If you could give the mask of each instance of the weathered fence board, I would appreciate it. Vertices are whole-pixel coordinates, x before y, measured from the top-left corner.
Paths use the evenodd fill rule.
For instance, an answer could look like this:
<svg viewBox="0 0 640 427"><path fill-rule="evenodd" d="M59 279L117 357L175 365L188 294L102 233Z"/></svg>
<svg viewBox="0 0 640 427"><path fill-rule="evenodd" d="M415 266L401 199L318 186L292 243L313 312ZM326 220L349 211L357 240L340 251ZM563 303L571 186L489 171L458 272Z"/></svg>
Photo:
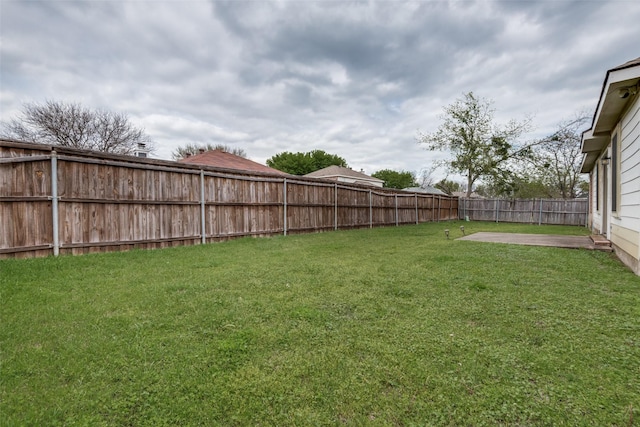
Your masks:
<svg viewBox="0 0 640 427"><path fill-rule="evenodd" d="M588 213L588 199L494 199L460 198L459 203L460 219L468 218L471 220L555 225L569 225L586 226Z"/></svg>
<svg viewBox="0 0 640 427"><path fill-rule="evenodd" d="M417 223L458 218L457 198L409 193L308 178L233 171L150 159L143 159L11 141L0 140L0 257L24 257L161 247L217 241L240 236L259 236Z"/></svg>

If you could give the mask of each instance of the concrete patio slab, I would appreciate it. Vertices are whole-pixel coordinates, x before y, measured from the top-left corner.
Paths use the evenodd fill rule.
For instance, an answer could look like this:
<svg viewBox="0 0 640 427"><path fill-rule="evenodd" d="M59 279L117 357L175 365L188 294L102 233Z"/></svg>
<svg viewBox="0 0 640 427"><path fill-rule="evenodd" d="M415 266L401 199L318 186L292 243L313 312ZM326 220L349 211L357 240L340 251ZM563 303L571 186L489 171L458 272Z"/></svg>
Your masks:
<svg viewBox="0 0 640 427"><path fill-rule="evenodd" d="M595 245L592 239L588 236L573 236L555 235L533 234L509 233L483 232L478 232L458 239L456 240L462 240L486 242L527 245L566 248L581 248L595 250L611 250L608 246L606 249L601 245Z"/></svg>

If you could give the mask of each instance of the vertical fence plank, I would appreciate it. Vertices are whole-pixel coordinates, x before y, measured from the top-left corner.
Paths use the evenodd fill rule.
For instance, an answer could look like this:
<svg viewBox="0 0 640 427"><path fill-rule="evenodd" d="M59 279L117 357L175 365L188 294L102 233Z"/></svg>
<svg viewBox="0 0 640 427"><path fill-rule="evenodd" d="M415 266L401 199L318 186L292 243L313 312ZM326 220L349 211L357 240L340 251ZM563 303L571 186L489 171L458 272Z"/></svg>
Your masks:
<svg viewBox="0 0 640 427"><path fill-rule="evenodd" d="M398 214L398 202L397 193L394 198L395 198L395 225L398 226L398 219L399 221Z"/></svg>
<svg viewBox="0 0 640 427"><path fill-rule="evenodd" d="M338 192L337 181L334 185L334 230L338 230Z"/></svg>
<svg viewBox="0 0 640 427"><path fill-rule="evenodd" d="M373 226L373 207L372 196L373 198L372 190L369 190L369 228L372 228Z"/></svg>
<svg viewBox="0 0 640 427"><path fill-rule="evenodd" d="M542 223L542 214L543 204L543 200L541 197L539 204L538 222L538 225L541 225Z"/></svg>

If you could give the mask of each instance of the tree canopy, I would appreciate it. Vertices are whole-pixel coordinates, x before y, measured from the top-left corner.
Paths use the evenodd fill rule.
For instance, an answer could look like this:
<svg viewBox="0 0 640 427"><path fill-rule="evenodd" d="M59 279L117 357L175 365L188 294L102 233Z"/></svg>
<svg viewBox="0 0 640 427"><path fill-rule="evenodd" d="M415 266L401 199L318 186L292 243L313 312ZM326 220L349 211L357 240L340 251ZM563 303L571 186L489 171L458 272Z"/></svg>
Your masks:
<svg viewBox="0 0 640 427"><path fill-rule="evenodd" d="M467 197L472 193L474 184L483 177L489 180L506 180L510 172L507 166L509 161L528 154L528 147L517 145L517 139L530 128L530 119L519 122L512 120L502 127L494 123L494 111L491 101L481 98L470 92L450 105L445 107L441 125L435 133L419 135L419 142L424 143L429 150L448 151L453 157L442 162L450 172L461 174L467 179Z"/></svg>
<svg viewBox="0 0 640 427"><path fill-rule="evenodd" d="M384 169L371 174L372 177L380 179L384 181L384 187L389 188L401 189L406 188L419 186L416 180L415 173L408 171L402 171L400 172L388 169Z"/></svg>
<svg viewBox="0 0 640 427"><path fill-rule="evenodd" d="M455 192L463 191L462 190L462 185L459 183L445 178L445 179L440 180L439 182L435 184L435 187L441 190L449 195L451 195Z"/></svg>
<svg viewBox="0 0 640 427"><path fill-rule="evenodd" d="M3 123L1 132L3 137L12 138L28 142L38 143L92 150L118 154L133 154L140 144L145 144L147 149L153 149L151 139L143 130L132 125L127 115L123 113L117 113L105 110L93 110L76 103L69 103L53 101L48 101L43 104L33 103L28 103L24 105L20 116Z"/></svg>
<svg viewBox="0 0 640 427"><path fill-rule="evenodd" d="M287 152L279 153L266 160L267 166L294 175L303 175L334 165L348 167L344 158L334 154L329 154L322 150L314 150L306 153L300 152L293 153Z"/></svg>
<svg viewBox="0 0 640 427"><path fill-rule="evenodd" d="M172 158L175 160L179 160L194 155L199 154L200 150L208 151L217 150L233 154L240 157L246 158L247 154L244 149L236 147L232 147L222 144L213 144L209 143L205 144L188 143L175 149L172 153Z"/></svg>
<svg viewBox="0 0 640 427"><path fill-rule="evenodd" d="M575 113L573 118L562 121L555 132L530 144L528 155L520 158L517 162L513 164L509 175L502 180L493 180L478 187L478 193L490 197L532 198L560 198L571 199L581 195L588 190L588 183L581 177L580 170L582 158L581 147L581 131L588 125L589 115L583 112Z"/></svg>
<svg viewBox="0 0 640 427"><path fill-rule="evenodd" d="M586 113L581 112L576 114L574 118L562 122L554 133L536 142L531 156L527 159L530 166L524 168L524 176L530 180L540 182L547 190L548 197L552 197L568 199L578 197L583 191L585 182L581 177L580 170L583 155L581 151L581 132L588 125L589 117Z"/></svg>

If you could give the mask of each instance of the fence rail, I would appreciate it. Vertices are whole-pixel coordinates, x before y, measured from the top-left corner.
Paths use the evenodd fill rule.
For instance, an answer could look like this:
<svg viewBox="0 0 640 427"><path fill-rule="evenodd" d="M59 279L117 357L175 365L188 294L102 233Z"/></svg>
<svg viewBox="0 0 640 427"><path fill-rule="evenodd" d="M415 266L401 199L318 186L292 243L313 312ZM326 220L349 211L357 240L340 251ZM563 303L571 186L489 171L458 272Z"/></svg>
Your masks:
<svg viewBox="0 0 640 427"><path fill-rule="evenodd" d="M569 225L586 226L588 218L588 199L582 199L490 199L460 198L459 203L459 209L460 219L465 219L481 221L507 222L555 225Z"/></svg>
<svg viewBox="0 0 640 427"><path fill-rule="evenodd" d="M453 197L404 192L301 177L242 172L149 159L144 159L12 141L0 140L0 258L42 256L197 244L244 236L260 236L406 224L454 219L458 218L458 199Z"/></svg>

